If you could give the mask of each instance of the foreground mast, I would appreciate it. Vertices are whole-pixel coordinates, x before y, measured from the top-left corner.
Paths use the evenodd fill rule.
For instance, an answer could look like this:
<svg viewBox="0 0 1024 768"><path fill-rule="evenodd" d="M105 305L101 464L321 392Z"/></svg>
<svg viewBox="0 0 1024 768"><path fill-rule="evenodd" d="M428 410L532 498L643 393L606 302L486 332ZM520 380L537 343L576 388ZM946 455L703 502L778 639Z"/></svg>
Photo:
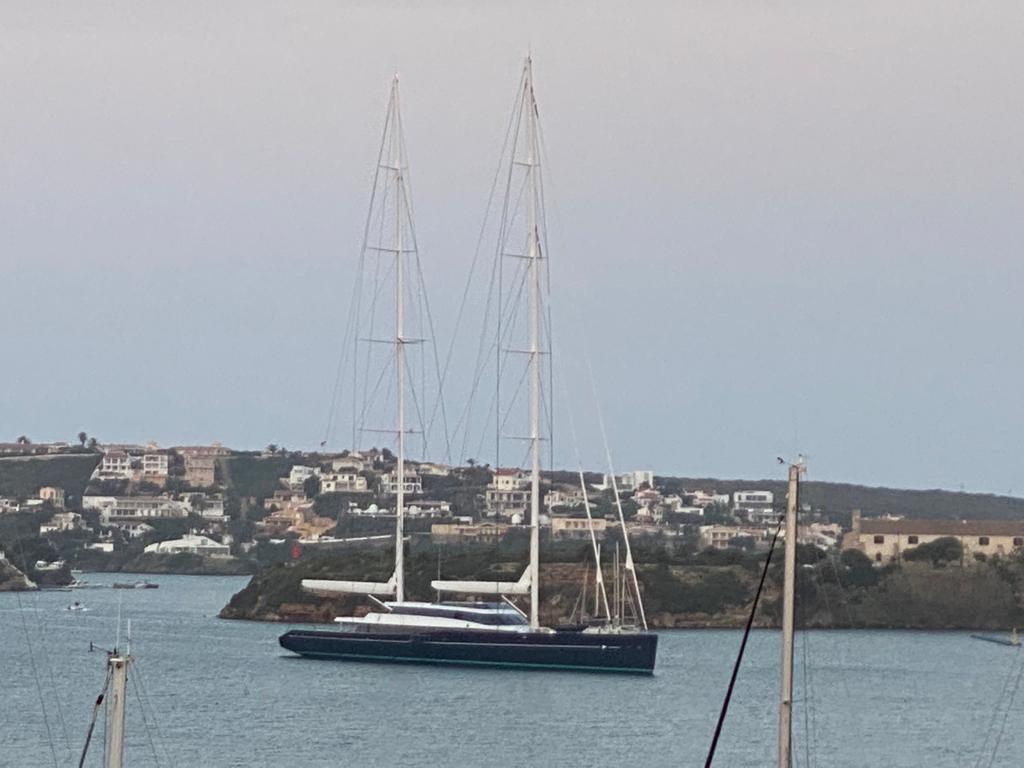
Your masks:
<svg viewBox="0 0 1024 768"><path fill-rule="evenodd" d="M778 757L778 768L791 768L791 759L793 681L793 662L794 612L797 534L797 519L799 484L800 476L805 470L802 458L788 466L788 488L785 527L784 586L783 597L781 691L779 714Z"/></svg>
<svg viewBox="0 0 1024 768"><path fill-rule="evenodd" d="M122 768L123 764L126 684L129 664L133 661L129 653L122 653L116 648L108 657L108 672L110 676L110 689L107 699L107 722L105 748L105 768Z"/></svg>

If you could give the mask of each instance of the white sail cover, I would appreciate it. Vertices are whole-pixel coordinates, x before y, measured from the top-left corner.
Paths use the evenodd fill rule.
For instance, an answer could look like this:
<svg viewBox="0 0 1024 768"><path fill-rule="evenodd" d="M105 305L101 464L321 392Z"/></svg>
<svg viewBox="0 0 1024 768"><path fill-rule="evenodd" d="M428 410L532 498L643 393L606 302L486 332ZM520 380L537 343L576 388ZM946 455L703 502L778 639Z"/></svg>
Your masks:
<svg viewBox="0 0 1024 768"><path fill-rule="evenodd" d="M321 595L348 594L359 594L379 596L390 596L396 594L397 582L396 576L393 574L387 582L379 582L303 579L301 585L304 590Z"/></svg>
<svg viewBox="0 0 1024 768"><path fill-rule="evenodd" d="M525 595L530 593L530 571L528 567L520 579L516 582L482 581L435 580L431 582L432 588L440 592L451 592L478 595Z"/></svg>

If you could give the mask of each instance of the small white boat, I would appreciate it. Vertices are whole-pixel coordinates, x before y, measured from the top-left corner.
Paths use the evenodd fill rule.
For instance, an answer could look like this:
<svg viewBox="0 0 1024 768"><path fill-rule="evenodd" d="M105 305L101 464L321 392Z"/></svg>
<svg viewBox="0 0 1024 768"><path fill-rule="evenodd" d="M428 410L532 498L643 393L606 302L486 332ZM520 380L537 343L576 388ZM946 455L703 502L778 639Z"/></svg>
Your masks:
<svg viewBox="0 0 1024 768"><path fill-rule="evenodd" d="M89 609L78 601L74 601L71 605L67 606L66 610L70 611L79 612L83 612Z"/></svg>

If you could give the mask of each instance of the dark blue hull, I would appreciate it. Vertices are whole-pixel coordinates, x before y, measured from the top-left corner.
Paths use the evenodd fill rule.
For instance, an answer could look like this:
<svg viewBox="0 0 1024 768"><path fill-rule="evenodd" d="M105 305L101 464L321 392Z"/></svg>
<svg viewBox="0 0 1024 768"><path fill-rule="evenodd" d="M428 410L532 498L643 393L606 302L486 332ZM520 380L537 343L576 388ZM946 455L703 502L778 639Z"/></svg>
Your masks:
<svg viewBox="0 0 1024 768"><path fill-rule="evenodd" d="M470 630L441 630L412 634L334 632L311 630L292 630L280 636L279 641L283 648L306 657L325 659L395 663L433 664L640 674L653 674L657 645L657 635L653 633L619 633L593 634L578 632L510 632Z"/></svg>

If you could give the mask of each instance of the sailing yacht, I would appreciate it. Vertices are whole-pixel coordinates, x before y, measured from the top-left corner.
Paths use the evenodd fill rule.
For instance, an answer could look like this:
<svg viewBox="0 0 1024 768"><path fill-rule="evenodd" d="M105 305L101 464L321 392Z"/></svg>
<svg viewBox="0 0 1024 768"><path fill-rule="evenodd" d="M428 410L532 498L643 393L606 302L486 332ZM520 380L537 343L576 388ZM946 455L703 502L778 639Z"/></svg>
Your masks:
<svg viewBox="0 0 1024 768"><path fill-rule="evenodd" d="M397 79L393 82L379 167L388 173L395 187L393 241L386 250L393 252L396 293L394 346L398 414L395 571L387 582L303 580L303 589L323 595L366 594L380 609L363 616L338 617L336 631L296 629L279 637L280 646L305 657L340 660L653 674L658 635L611 626L569 630L544 627L539 622L539 551L541 436L541 358L543 253L539 232L543 216L539 172L540 162L539 139L531 60L526 59L518 103L524 121L525 155L512 161L525 169L526 239L524 252L516 257L524 260L529 309L527 350L529 387L530 519L529 565L518 581L432 581L431 586L440 594L461 594L492 598L485 602L421 602L405 600L403 548L405 433L404 389L405 385L404 320L403 258L407 250L405 233L410 217L405 184L406 162L400 128ZM518 596L529 597L529 613L522 611L508 598Z"/></svg>

